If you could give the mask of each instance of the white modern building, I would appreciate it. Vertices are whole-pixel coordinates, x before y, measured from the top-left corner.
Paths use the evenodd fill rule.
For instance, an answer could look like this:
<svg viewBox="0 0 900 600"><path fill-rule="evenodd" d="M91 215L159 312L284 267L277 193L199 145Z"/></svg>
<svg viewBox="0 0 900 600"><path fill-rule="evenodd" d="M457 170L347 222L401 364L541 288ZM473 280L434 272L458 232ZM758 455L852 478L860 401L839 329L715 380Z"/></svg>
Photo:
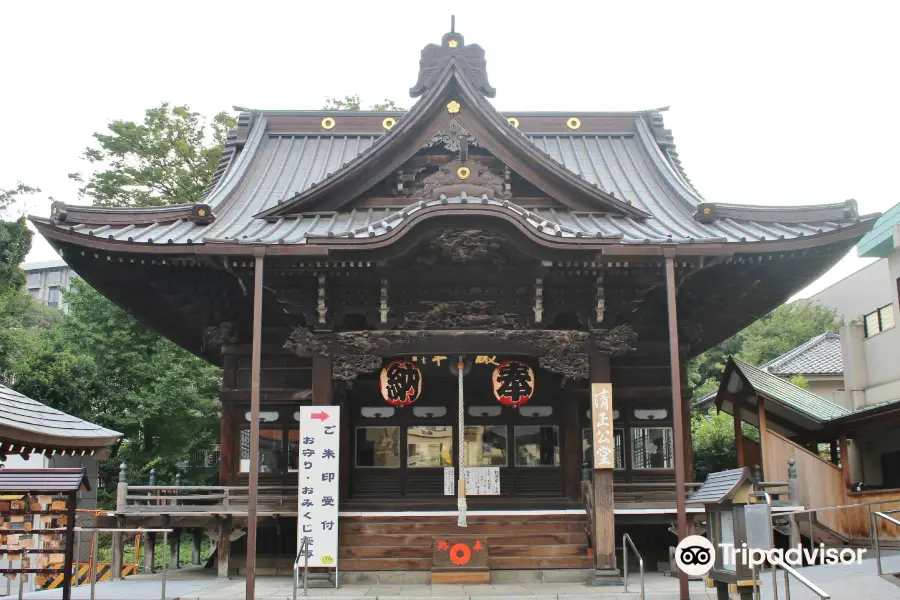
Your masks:
<svg viewBox="0 0 900 600"><path fill-rule="evenodd" d="M50 307L55 307L67 312L67 308L63 301L62 292L67 289L72 278L77 277L74 271L61 259L47 261L27 262L19 265L27 274L26 288L30 295L36 300Z"/></svg>

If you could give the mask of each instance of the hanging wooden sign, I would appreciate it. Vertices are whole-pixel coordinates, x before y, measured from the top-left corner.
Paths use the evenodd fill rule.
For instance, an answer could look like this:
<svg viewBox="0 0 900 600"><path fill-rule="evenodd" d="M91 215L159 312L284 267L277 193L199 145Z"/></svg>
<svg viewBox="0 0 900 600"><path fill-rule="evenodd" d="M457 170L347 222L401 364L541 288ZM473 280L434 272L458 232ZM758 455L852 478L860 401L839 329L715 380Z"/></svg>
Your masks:
<svg viewBox="0 0 900 600"><path fill-rule="evenodd" d="M422 377L420 369L415 363L404 360L394 360L387 364L381 371L380 380L381 393L385 401L392 405L406 405L414 403L420 396L422 389Z"/></svg>
<svg viewBox="0 0 900 600"><path fill-rule="evenodd" d="M500 403L510 406L520 406L528 402L534 394L535 386L535 379L533 369L523 362L514 360L504 362L497 366L493 372L492 379L494 395Z"/></svg>
<svg viewBox="0 0 900 600"><path fill-rule="evenodd" d="M607 383L592 383L591 388L591 403L594 464L594 469L615 469L615 447L613 427L614 416L613 412L612 385Z"/></svg>

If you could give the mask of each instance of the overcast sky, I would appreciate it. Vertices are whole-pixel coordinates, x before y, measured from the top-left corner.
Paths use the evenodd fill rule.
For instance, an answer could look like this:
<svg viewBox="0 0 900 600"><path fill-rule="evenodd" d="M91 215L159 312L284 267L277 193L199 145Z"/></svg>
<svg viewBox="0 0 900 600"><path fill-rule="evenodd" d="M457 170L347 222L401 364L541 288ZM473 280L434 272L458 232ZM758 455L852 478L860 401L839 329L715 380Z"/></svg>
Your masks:
<svg viewBox="0 0 900 600"><path fill-rule="evenodd" d="M838 202L855 197L862 213L882 212L900 200L896 185L900 139L897 32L900 2L833 2L563 2L353 2L116 1L112 2L5 2L0 5L0 72L5 89L0 94L3 142L0 146L0 187L12 187L18 179L42 188L44 193L15 210L48 216L48 196L77 203L77 190L66 173L87 170L79 154L110 119L142 119L143 110L167 100L210 115L230 107L320 109L326 97L359 93L368 103L390 98L409 107L408 89L415 81L421 47L440 40L455 13L458 32L485 48L490 82L497 88L496 107L503 112L539 110L572 112L671 107L665 116L688 175L708 201L782 205ZM815 286L816 290L867 264L853 252ZM36 238L30 261L56 257L45 241Z"/></svg>

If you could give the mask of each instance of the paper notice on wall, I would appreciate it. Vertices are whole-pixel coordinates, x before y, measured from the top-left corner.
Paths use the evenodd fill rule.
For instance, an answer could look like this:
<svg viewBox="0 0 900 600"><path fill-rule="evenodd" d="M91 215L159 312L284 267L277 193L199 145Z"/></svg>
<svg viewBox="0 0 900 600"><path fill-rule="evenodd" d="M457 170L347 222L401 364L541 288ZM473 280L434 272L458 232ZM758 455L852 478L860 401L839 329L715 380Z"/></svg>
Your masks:
<svg viewBox="0 0 900 600"><path fill-rule="evenodd" d="M444 495L452 496L455 495L455 480L456 480L454 467L444 467Z"/></svg>
<svg viewBox="0 0 900 600"><path fill-rule="evenodd" d="M466 482L466 495L500 495L500 473L498 467L469 467L464 470L464 478Z"/></svg>

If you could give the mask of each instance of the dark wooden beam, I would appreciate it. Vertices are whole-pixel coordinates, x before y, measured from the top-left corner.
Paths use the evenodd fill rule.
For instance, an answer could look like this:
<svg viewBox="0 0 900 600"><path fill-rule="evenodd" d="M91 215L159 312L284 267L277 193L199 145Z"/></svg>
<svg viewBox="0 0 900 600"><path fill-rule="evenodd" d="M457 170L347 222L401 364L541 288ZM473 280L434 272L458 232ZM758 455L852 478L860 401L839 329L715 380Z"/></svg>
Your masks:
<svg viewBox="0 0 900 600"><path fill-rule="evenodd" d="M327 406L332 404L333 398L332 365L332 360L330 356L314 356L312 359L312 404L319 406Z"/></svg>
<svg viewBox="0 0 900 600"><path fill-rule="evenodd" d="M758 427L760 432L760 444L762 468L762 476L765 481L766 477L766 471L767 427L767 416L765 406L765 398L761 395L757 394Z"/></svg>
<svg viewBox="0 0 900 600"><path fill-rule="evenodd" d="M245 599L255 600L255 575L256 559L258 487L259 477L260 387L262 335L263 285L264 259L264 248L255 257L254 287L253 298L253 321L251 381L251 417L250 432L248 512L246 567L246 588Z"/></svg>
<svg viewBox="0 0 900 600"><path fill-rule="evenodd" d="M734 431L736 448L737 462L737 467L744 467L744 456L743 439L741 413L740 403L732 399L734 423Z"/></svg>
<svg viewBox="0 0 900 600"><path fill-rule="evenodd" d="M851 487L848 447L848 442L846 434L841 433L839 440L839 443L842 477L844 488L849 491Z"/></svg>
<svg viewBox="0 0 900 600"><path fill-rule="evenodd" d="M666 290L670 351L670 365L674 434L676 492L677 534L679 541L687 537L687 523L685 487L685 462L683 406L683 400L678 392L681 388L681 369L678 336L677 303L674 261L673 255L667 255L665 260L666 264ZM687 574L679 571L679 590L681 600L690 600Z"/></svg>
<svg viewBox="0 0 900 600"><path fill-rule="evenodd" d="M593 540L595 559L595 574L591 583L597 585L615 584L619 582L615 551L616 539L615 533L613 469L593 469L593 494L594 522ZM589 357L590 367L590 383L610 383L610 363L608 355L592 352ZM615 390L613 390L613 404L615 407Z"/></svg>

